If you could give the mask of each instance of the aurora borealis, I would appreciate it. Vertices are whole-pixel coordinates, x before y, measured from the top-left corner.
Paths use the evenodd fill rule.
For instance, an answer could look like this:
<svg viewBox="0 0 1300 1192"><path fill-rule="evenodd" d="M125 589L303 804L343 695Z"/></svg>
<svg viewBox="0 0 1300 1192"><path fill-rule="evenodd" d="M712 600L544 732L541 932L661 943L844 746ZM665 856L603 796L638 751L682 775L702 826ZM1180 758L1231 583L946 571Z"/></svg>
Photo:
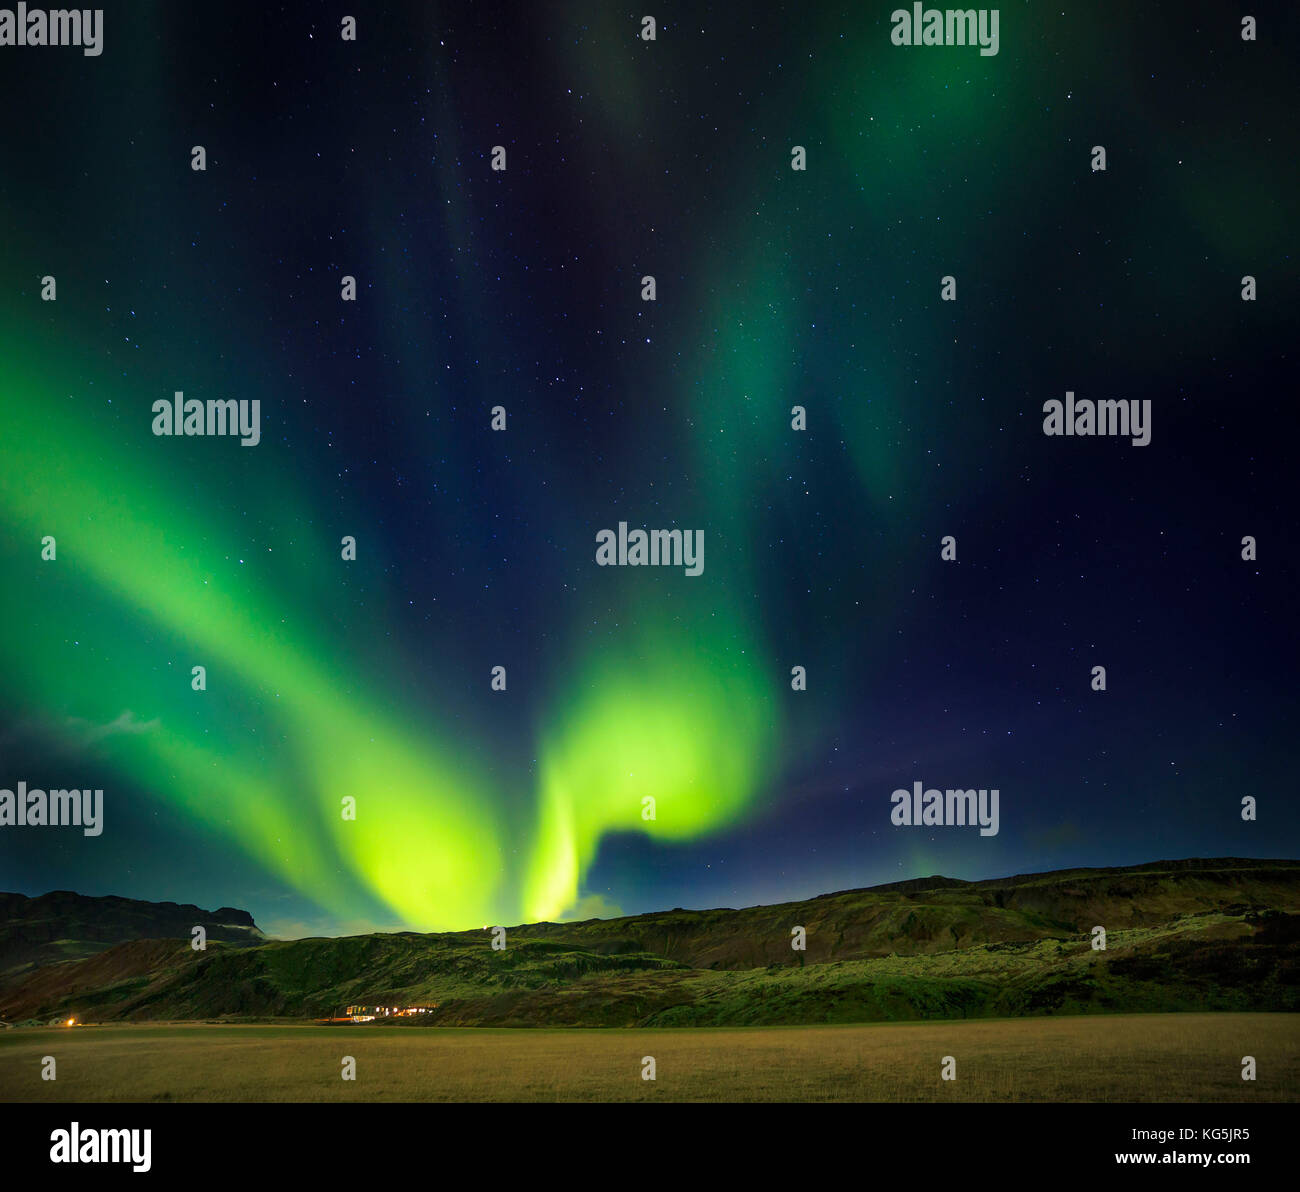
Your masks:
<svg viewBox="0 0 1300 1192"><path fill-rule="evenodd" d="M1294 119L1272 103L1297 26L1265 23L1254 45L1213 5L1108 20L1098 5L1003 6L998 53L891 45L888 5L656 7L657 41L638 39L641 13L594 1L543 6L410 4L359 17L355 44L315 5L258 10L256 24L160 3L106 7L103 55L54 48L0 50L10 120L0 140L0 426L0 784L104 787L105 832L95 840L53 829L0 830L0 889L56 889L247 908L271 932L427 929L781 900L932 873L976 877L1197 855L1294 856L1300 839L1291 760L1297 712L1293 460L1296 165ZM1001 788L1000 834L891 828L889 793L913 783ZM1151 445L1043 437L1041 406L1065 395L1152 400ZM596 566L596 533L619 522L703 530L704 572ZM261 442L151 435L151 405L180 391L196 399L260 400ZM1241 795L1260 798L1259 822L1241 822ZM1259 278L1259 301L1240 302L1242 275ZM1260 542L1257 564L1239 557L1244 534ZM807 147L807 171L790 170L791 145Z"/></svg>

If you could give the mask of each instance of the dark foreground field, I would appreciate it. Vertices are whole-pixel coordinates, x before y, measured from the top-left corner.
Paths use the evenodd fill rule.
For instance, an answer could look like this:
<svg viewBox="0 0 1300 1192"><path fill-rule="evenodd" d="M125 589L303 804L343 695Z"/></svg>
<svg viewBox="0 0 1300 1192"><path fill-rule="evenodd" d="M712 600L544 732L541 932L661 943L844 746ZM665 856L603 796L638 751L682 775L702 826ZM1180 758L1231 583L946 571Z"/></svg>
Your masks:
<svg viewBox="0 0 1300 1192"><path fill-rule="evenodd" d="M151 1025L0 1031L0 1100L44 1102L259 1101L1113 1101L1264 1102L1300 1100L1300 1014L1220 1013L1105 1016L927 1023L685 1030L475 1029L229 1025ZM1259 1076L1252 1083L1241 1078L1243 1056L1255 1056ZM343 1056L356 1059L356 1082L340 1079ZM41 1080L44 1056L56 1057L57 1080ZM956 1059L956 1080L940 1080L945 1056ZM645 1056L655 1057L656 1080L641 1079Z"/></svg>

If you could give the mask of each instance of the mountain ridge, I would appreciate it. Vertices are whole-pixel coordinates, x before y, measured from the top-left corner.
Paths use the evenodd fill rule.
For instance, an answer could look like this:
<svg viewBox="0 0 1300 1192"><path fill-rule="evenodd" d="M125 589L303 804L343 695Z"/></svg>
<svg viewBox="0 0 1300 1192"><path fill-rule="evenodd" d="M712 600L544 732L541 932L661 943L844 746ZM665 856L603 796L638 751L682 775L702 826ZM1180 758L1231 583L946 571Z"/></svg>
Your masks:
<svg viewBox="0 0 1300 1192"><path fill-rule="evenodd" d="M1300 1009L1300 861L1194 858L1128 867L1076 869L977 881L924 878L768 906L663 911L611 920L528 924L506 929L505 949L492 949L490 932L395 933L244 942L213 939L202 953L181 942L140 939L120 942L88 958L50 965L0 979L0 1020L29 1022L75 1017L84 1022L338 1017L349 1004L426 1006L418 1021L439 1025L722 1025L1175 1009ZM1106 951L1092 948L1095 927L1106 929ZM806 949L791 948L793 928L806 931Z"/></svg>
<svg viewBox="0 0 1300 1192"><path fill-rule="evenodd" d="M191 904L130 899L115 895L93 896L66 890L57 890L34 896L0 891L0 974L9 974L63 961L85 959L116 944L144 938L190 938L192 927L202 925L210 939L253 944L265 939L249 912L226 906L211 912Z"/></svg>

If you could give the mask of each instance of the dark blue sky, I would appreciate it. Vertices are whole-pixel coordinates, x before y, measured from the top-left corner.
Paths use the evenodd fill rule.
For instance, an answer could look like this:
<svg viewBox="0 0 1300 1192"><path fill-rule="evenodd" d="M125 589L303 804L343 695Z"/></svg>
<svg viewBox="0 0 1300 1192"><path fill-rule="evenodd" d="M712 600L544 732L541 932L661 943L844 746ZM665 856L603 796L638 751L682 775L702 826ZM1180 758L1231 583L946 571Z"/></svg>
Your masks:
<svg viewBox="0 0 1300 1192"><path fill-rule="evenodd" d="M66 829L0 828L0 887L36 894L52 888L244 907L272 931L340 931L413 922L422 770L401 756L401 812L362 843L334 833L336 793L395 785L371 724L431 759L428 870L455 856L426 921L455 927L466 914L598 913L770 902L937 872L967 878L1183 856L1297 856L1294 473L1295 130L1274 104L1294 28L1267 24L1253 45L1212 6L1002 8L1000 54L889 44L889 4L756 13L747 6L660 6L656 42L638 39L641 13L579 4L392 6L360 18L356 44L310 5L232 16L107 8L105 54L7 48L0 92L23 117L0 132L0 207L10 231L0 267L5 344L23 363L10 431L62 418L48 439L5 436L0 786L104 786L112 830L92 841ZM149 404L174 391L262 400L263 444L163 442L148 435ZM595 566L595 532L618 524L703 530L705 574ZM890 825L890 792L913 784L1000 790L1000 833ZM1043 435L1044 401L1076 397L1151 401L1152 443ZM227 605L266 633L265 669L245 640L200 705L183 677L222 632L203 620ZM654 829L610 800L630 756L668 808ZM579 858L568 905L536 895L559 824ZM168 544L143 567L126 559L131 526L155 526ZM38 555L43 512L70 544L52 573ZM214 561L210 591L184 589L186 560ZM350 571L334 565L342 533L362 543ZM125 711L148 731L94 734ZM508 696L488 692L487 671L508 665ZM359 302L340 303L341 275L358 277ZM44 275L58 275L58 302L40 302ZM1258 822L1241 821L1241 796L1259 799ZM508 409L507 432L487 429L494 405ZM193 144L207 147L207 172L189 169Z"/></svg>

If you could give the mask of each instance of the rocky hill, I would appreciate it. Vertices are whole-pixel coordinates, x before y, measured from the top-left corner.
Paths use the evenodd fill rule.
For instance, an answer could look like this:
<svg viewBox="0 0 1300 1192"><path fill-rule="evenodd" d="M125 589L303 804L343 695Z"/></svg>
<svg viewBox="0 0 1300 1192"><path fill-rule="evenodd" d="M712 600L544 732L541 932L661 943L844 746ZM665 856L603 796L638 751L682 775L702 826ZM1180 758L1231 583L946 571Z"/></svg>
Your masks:
<svg viewBox="0 0 1300 1192"><path fill-rule="evenodd" d="M117 944L88 959L49 965L0 980L0 1020L37 1022L74 1015L82 1021L332 1017L350 1003L430 1007L417 1021L433 1025L590 1026L779 1024L1100 1012L1300 1009L1300 862L1200 858L1117 869L1083 869L974 882L935 877L744 910L671 911L611 920L509 927L505 950L493 951L489 932L383 934L267 942L254 947L219 940L199 954L182 942L140 940ZM791 949L794 927L806 929L806 951ZM1106 929L1106 950L1093 948L1093 927Z"/></svg>
<svg viewBox="0 0 1300 1192"><path fill-rule="evenodd" d="M0 892L0 977L10 977L39 966L89 957L116 944L139 939L190 939L193 926L203 925L209 939L249 945L260 943L264 938L248 912L224 906L212 912L189 904L141 901L113 896L91 897L68 891L56 891L36 897Z"/></svg>

